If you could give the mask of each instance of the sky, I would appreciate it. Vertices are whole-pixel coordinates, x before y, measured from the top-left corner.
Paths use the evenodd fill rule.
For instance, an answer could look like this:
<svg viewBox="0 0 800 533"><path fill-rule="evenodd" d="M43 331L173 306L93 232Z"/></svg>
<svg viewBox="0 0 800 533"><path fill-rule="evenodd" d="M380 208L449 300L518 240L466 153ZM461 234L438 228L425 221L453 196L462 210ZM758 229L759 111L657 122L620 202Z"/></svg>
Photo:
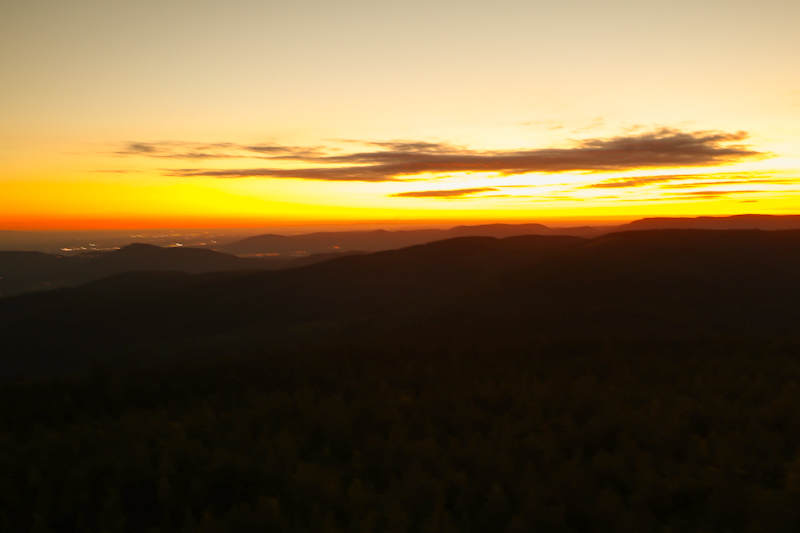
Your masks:
<svg viewBox="0 0 800 533"><path fill-rule="evenodd" d="M0 230L258 226L299 224L539 222L558 224L623 221L644 217L800 213L800 34L800 3L795 0L547 0L336 0L115 0L3 0L0 13Z"/></svg>

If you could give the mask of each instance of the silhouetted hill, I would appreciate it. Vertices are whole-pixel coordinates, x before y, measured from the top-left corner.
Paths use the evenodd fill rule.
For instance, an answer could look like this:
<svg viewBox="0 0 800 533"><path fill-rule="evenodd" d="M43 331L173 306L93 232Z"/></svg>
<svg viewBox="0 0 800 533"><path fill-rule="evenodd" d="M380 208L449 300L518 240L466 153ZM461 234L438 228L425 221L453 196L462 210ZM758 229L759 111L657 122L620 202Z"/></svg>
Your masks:
<svg viewBox="0 0 800 533"><path fill-rule="evenodd" d="M459 237L478 236L501 238L522 235L563 235L589 237L599 235L601 230L587 226L572 228L550 228L541 224L490 224L471 226L458 226L447 230L433 229L398 231L377 230L373 231L321 232L289 236L268 234L252 237L218 247L219 250L240 255L270 253L294 255L329 252L333 250L349 251L356 250L372 252L394 249Z"/></svg>
<svg viewBox="0 0 800 533"><path fill-rule="evenodd" d="M596 236L602 229L589 226L554 228L541 224L530 223L526 224L501 224L490 224L470 226L464 225L445 230L445 234L444 238L452 238L462 236L486 236L498 238L504 238L525 235L560 235L586 237Z"/></svg>
<svg viewBox="0 0 800 533"><path fill-rule="evenodd" d="M795 303L800 296L800 230L780 231L741 230L723 231L697 230L652 230L608 234L562 255L531 264L504 277L491 306L505 324L519 323L520 316L563 331L572 327L593 333L635 331L680 332L686 334L717 332L758 332L774 336L792 335L800 318L800 309Z"/></svg>
<svg viewBox="0 0 800 533"><path fill-rule="evenodd" d="M208 249L176 247L165 248L153 245L138 243L134 243L119 250L102 255L90 263L84 265L80 274L84 279L97 279L124 272L161 270L168 271L179 271L189 273L198 273L214 271L260 269L264 267L263 263L255 259L241 258L228 254L213 251Z"/></svg>
<svg viewBox="0 0 800 533"><path fill-rule="evenodd" d="M308 340L331 328L337 331L355 324L361 327L393 327L393 320L413 320L432 311L439 302L538 257L582 241L575 237L526 236L503 240L486 237L461 238L375 254L347 256L310 266L271 272L240 272L205 274L156 280L156 290L150 277L126 274L123 281L112 279L79 288L50 291L0 300L0 332L6 340L5 364L22 364L28 371L84 365L90 357L156 345L178 339L222 334L252 328L269 336L285 338L291 328L315 324L310 332L299 337Z"/></svg>
<svg viewBox="0 0 800 533"><path fill-rule="evenodd" d="M67 262L72 258L59 255L28 251L0 251L0 277L11 276L18 276L35 273L52 271L62 267L63 263Z"/></svg>
<svg viewBox="0 0 800 533"><path fill-rule="evenodd" d="M406 339L433 337L528 339L551 335L626 337L647 334L746 333L789 336L800 317L800 231L737 231L657 230L611 234L591 240L552 236L520 236L500 240L488 237L466 237L373 254L342 257L307 267L271 272L238 272L192 275L127 276L80 287L0 300L0 332L9 348L3 364L29 373L35 367L81 367L93 356L152 352L155 348L191 339L196 346L213 345L201 339L250 338L253 344L322 342L340 336L402 335ZM80 345L78 353L66 348Z"/></svg>
<svg viewBox="0 0 800 533"><path fill-rule="evenodd" d="M679 218L674 217L646 218L616 227L615 231L622 231L646 229L694 229L725 230L748 229L775 230L800 229L800 215L733 215L735 216L715 217L710 216Z"/></svg>
<svg viewBox="0 0 800 533"><path fill-rule="evenodd" d="M147 244L135 243L115 251L85 253L75 256L65 256L34 252L0 252L0 294L7 296L20 293L64 287L71 287L121 273L143 271L177 271L189 273L276 268L284 268L290 265L273 265L256 259L244 258L200 248L164 248Z"/></svg>
<svg viewBox="0 0 800 533"><path fill-rule="evenodd" d="M125 273L157 271L195 273L242 270L278 270L320 263L336 257L365 252L336 252L298 257L276 257L244 258L207 249L174 247L166 248L147 244L135 243L115 251L95 251L69 256L56 255L39 252L0 252L0 296L9 296L29 292L76 286L118 274ZM148 279L153 276L133 276L129 279Z"/></svg>
<svg viewBox="0 0 800 533"><path fill-rule="evenodd" d="M0 297L18 293L52 288L58 273L87 261L86 257L66 256L28 251L0 251Z"/></svg>
<svg viewBox="0 0 800 533"><path fill-rule="evenodd" d="M323 262L342 257L353 255L360 255L367 254L368 252L357 250L350 251L323 253L312 254L307 256L279 260L282 262L276 264L274 269L291 268L295 268L303 266L307 266Z"/></svg>
<svg viewBox="0 0 800 533"><path fill-rule="evenodd" d="M376 230L372 231L324 232L288 236L271 234L255 236L219 246L219 250L237 255L260 254L278 254L282 256L294 256L318 253L359 250L371 252L388 250L464 236L484 236L500 238L522 235L564 235L591 238L613 232L654 229L754 229L771 230L800 229L800 216L745 215L727 217L663 218L648 218L617 226L589 226L554 228L539 224L504 224L464 225L445 230L431 229L399 231Z"/></svg>

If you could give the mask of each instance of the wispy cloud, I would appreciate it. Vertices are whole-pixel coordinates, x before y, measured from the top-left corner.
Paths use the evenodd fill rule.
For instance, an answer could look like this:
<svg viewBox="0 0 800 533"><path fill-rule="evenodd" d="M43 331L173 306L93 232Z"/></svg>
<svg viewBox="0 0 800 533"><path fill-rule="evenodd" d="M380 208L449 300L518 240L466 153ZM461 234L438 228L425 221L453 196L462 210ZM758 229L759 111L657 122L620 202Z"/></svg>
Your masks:
<svg viewBox="0 0 800 533"><path fill-rule="evenodd" d="M800 180L788 178L779 177L769 172L743 172L739 173L679 174L617 178L606 180L581 187L586 189L601 188L631 188L657 185L661 188L689 188L728 184L758 183L763 184L796 184Z"/></svg>
<svg viewBox="0 0 800 533"><path fill-rule="evenodd" d="M187 168L166 170L169 175L192 177L241 178L250 177L372 182L406 180L415 175L457 172L490 172L507 175L541 172L551 173L573 171L584 172L626 171L635 169L705 167L764 158L771 154L759 152L739 143L748 137L747 132L684 131L665 128L653 131L606 138L589 139L575 142L571 147L497 151L474 150L452 144L415 141L359 142L371 149L350 153L338 153L318 147L310 148L269 144L247 145L228 143L205 144L172 142L166 143L129 143L115 154L172 159L217 159L252 158L301 162L313 165L295 169L277 168L244 168L222 169Z"/></svg>
<svg viewBox="0 0 800 533"><path fill-rule="evenodd" d="M723 185L741 185L745 184L762 185L800 185L800 179L780 178L751 178L749 179L733 180L684 183L672 183L661 186L662 189L680 189L689 188L712 187Z"/></svg>
<svg viewBox="0 0 800 533"><path fill-rule="evenodd" d="M463 197L468 195L472 195L480 193L497 191L500 189L485 187L483 188L477 188L450 190L417 191L392 194L389 196L396 197L432 198L446 198Z"/></svg>
<svg viewBox="0 0 800 533"><path fill-rule="evenodd" d="M663 175L661 176L646 176L619 178L612 179L586 185L580 188L625 188L646 186L669 181L689 179L697 179L703 176L698 175Z"/></svg>
<svg viewBox="0 0 800 533"><path fill-rule="evenodd" d="M701 191L695 191L680 193L669 195L675 198L683 198L688 199L692 198L699 199L713 199L729 197L733 195L746 194L760 193L765 191L751 190L703 190Z"/></svg>
<svg viewBox="0 0 800 533"><path fill-rule="evenodd" d="M267 143L250 145L224 142L220 143L196 143L180 141L164 141L160 142L128 142L113 154L127 156L141 156L165 159L188 159L193 160L226 159L267 159L306 160L327 154L321 147L307 147L287 146Z"/></svg>

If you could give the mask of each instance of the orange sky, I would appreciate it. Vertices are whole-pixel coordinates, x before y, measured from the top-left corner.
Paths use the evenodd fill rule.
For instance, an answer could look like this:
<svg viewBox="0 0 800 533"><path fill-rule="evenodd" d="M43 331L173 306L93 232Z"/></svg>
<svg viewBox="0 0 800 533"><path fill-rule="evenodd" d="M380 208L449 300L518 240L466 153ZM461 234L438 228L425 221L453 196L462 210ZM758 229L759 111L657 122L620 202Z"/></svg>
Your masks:
<svg viewBox="0 0 800 533"><path fill-rule="evenodd" d="M0 7L0 106L0 229L42 229L253 226L332 223L475 222L616 222L649 216L727 215L748 213L797 214L800 210L800 71L800 36L793 26L800 17L800 3L785 0L706 2L565 2L479 1L379 2L302 0L290 2L141 1L54 3L43 0L13 0Z"/></svg>

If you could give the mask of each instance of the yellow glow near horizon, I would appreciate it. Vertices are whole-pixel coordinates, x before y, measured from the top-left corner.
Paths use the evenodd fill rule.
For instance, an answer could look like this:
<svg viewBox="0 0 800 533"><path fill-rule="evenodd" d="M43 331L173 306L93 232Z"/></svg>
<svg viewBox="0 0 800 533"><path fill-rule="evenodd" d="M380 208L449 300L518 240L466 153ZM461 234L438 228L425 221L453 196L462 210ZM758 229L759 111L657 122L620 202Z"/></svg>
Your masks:
<svg viewBox="0 0 800 533"><path fill-rule="evenodd" d="M39 161L31 154L19 153L10 168L22 177L16 180L4 179L0 207L0 229L122 228L255 226L297 224L352 223L377 221L530 222L566 223L584 220L616 222L649 216L729 215L750 213L795 214L800 204L798 159L786 156L712 167L630 169L611 172L535 172L503 176L495 172L431 172L405 176L400 180L371 182L294 179L187 177L173 176L170 169L200 167L207 169L256 168L265 162L250 155L239 159L188 160L124 156L115 153L120 144L77 145L60 144L56 155ZM455 197L421 197L407 196L426 191L463 191L475 191ZM612 182L643 180L641 185L614 187ZM308 163L278 162L284 168L306 168ZM665 176L683 177L674 181L646 181Z"/></svg>
<svg viewBox="0 0 800 533"><path fill-rule="evenodd" d="M380 2L302 0L295 2L201 2L121 1L86 0L75 4L28 0L7 3L0 19L0 101L0 229L252 225L386 221L617 221L650 216L689 216L751 213L792 214L800 212L800 73L800 34L793 28L800 16L800 2L731 0L721 12L717 4L679 0L651 3L622 0L611 5L570 0L559 2L478 1ZM188 171L268 168L282 170L315 167L314 157L271 159L247 146L320 147L328 155L377 150L387 141L450 143L471 152L562 149L587 141L662 129L686 132L748 132L749 138L730 141L774 157L731 164L631 168L613 172L532 172L505 176L498 172L434 171L397 175L395 181L328 181L312 179L197 176ZM631 187L586 187L606 180L675 174L707 175L752 172L753 180L686 179L684 184L651 181ZM172 143L175 153L119 153L126 143ZM432 196L439 191L469 191L458 197ZM350 162L318 164L325 169ZM206 153L179 153L182 147Z"/></svg>
<svg viewBox="0 0 800 533"><path fill-rule="evenodd" d="M258 179L221 180L207 179L181 183L153 184L82 182L5 182L0 200L0 226L6 229L43 229L243 226L384 221L521 222L535 221L561 223L572 220L621 221L650 216L732 215L749 213L780 214L796 213L800 195L792 188L764 185L762 191L738 195L734 198L669 198L656 186L635 187L620 192L614 189L579 189L582 182L613 178L583 175L570 183L569 175L546 175L547 184L514 186L500 191L513 191L513 196L476 195L464 198L421 198L388 196L402 190L420 188L421 182L369 184L350 182L335 196L326 196L337 184L284 179L277 189ZM461 178L456 181L424 182L425 188L464 189L472 187L504 187L486 177L473 179ZM742 186L714 186L715 190L738 190ZM526 176L515 176L507 181L527 182ZM29 216L35 208L37 216Z"/></svg>

